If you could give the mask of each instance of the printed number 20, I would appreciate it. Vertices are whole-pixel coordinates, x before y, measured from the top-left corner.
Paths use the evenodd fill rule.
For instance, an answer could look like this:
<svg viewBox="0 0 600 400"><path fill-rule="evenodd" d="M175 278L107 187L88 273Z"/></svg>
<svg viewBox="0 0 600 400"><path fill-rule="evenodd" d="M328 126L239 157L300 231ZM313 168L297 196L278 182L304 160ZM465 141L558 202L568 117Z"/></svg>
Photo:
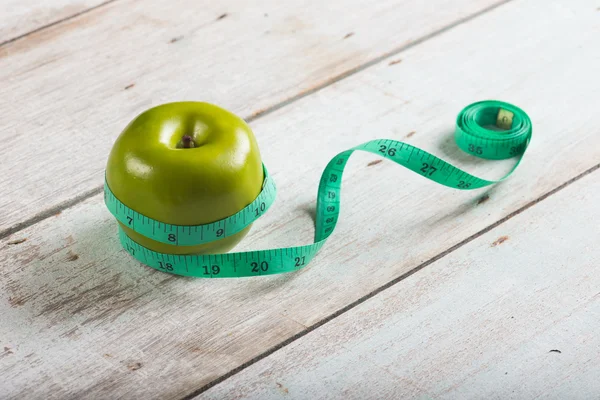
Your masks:
<svg viewBox="0 0 600 400"><path fill-rule="evenodd" d="M253 272L257 273L261 271L266 272L268 269L268 264L266 261L262 261L260 264L257 262L252 262L251 264L252 268L252 272Z"/></svg>

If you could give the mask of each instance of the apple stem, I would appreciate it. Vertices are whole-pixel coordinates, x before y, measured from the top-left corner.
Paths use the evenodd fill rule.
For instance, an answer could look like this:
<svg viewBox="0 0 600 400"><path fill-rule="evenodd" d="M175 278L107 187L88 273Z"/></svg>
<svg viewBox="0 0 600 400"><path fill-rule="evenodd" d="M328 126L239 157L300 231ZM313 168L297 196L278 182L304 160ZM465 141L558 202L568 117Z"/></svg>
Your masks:
<svg viewBox="0 0 600 400"><path fill-rule="evenodd" d="M195 147L195 143L192 138L192 137L188 135L184 135L179 143L177 147L182 148L193 148Z"/></svg>

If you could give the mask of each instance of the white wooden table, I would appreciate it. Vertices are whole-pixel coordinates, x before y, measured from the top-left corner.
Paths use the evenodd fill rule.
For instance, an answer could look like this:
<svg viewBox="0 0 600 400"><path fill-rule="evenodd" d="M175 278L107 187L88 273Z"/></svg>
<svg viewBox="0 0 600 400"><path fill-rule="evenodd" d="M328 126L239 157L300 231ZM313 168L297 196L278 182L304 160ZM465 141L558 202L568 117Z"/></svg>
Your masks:
<svg viewBox="0 0 600 400"><path fill-rule="evenodd" d="M4 0L0 5L0 399L221 399L512 398L591 399L600 397L600 207L600 124L597 117L600 94L600 4L594 0L527 0L333 1L54 0L47 2ZM431 183L406 170L366 154L354 155L345 174L342 214L337 229L310 266L296 273L251 279L195 280L164 274L136 263L119 245L115 223L102 201L103 172L110 147L126 123L143 110L158 104L185 99L208 101L226 107L249 121L278 188L278 200L236 250L262 249L310 243L317 182L326 162L340 151L376 137L404 140L485 178L500 177L514 161L493 162L473 159L457 150L452 137L455 115L468 103L492 97L519 105L533 118L534 139L514 177L488 190L460 192ZM375 218L378 209L389 209L384 218Z"/></svg>

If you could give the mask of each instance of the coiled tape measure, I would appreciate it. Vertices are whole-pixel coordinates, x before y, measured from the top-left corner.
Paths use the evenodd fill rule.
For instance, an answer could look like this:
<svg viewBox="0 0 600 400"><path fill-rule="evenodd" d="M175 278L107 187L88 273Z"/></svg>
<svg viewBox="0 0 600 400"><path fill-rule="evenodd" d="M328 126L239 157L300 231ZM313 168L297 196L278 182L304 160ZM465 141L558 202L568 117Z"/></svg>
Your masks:
<svg viewBox="0 0 600 400"><path fill-rule="evenodd" d="M485 159L497 160L520 156L515 165L504 177L494 181L482 179L461 170L425 151L406 143L389 139L380 139L369 141L337 154L328 164L322 174L317 194L316 225L314 244L265 250L206 255L176 255L155 252L135 242L119 227L120 243L132 256L144 264L165 272L186 276L206 278L223 278L257 276L295 271L306 266L324 244L335 228L340 210L342 176L345 166L353 152L358 150L372 153L401 165L435 182L455 189L466 190L478 189L507 179L518 166L531 139L532 125L529 116L517 106L499 101L480 101L465 107L459 114L456 121L455 140L459 148L469 154ZM275 199L276 189L272 178L263 166L265 174L262 190L255 200L239 212L229 217L209 224L189 226L173 225L151 219L128 207L116 198L105 181L104 190L105 203L116 219L141 234L156 241L177 246L195 245L210 242L239 232L266 212ZM489 129L492 125L502 130Z"/></svg>

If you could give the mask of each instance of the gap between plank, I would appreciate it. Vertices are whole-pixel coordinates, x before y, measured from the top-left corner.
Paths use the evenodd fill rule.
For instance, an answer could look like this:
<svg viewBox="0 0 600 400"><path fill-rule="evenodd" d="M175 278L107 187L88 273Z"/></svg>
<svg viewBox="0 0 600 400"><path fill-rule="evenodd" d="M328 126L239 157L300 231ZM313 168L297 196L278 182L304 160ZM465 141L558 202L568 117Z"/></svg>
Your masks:
<svg viewBox="0 0 600 400"><path fill-rule="evenodd" d="M502 218L431 258L360 298L349 304L323 319L276 345L255 357L195 391L181 398L180 400L191 400L204 392L228 379L279 350L349 311L421 270L481 236L558 192L566 187L599 169L600 169L600 163L592 167L542 195Z"/></svg>
<svg viewBox="0 0 600 400"><path fill-rule="evenodd" d="M459 19L437 30L371 60L336 76L315 87L308 91L300 93L287 99L268 107L261 112L244 119L249 123L259 118L272 113L301 99L317 92L342 80L366 69L384 60L416 46L495 9L514 0L501 0L501 1L485 8L475 13ZM102 186L92 189L77 196L72 199L65 201L26 220L16 224L0 232L0 240L42 221L79 203L97 194L101 193L103 189L103 184ZM5 44L9 43L46 28L68 20L118 0L108 0L108 1L74 15L50 24L2 43L0 43L0 47Z"/></svg>
<svg viewBox="0 0 600 400"><path fill-rule="evenodd" d="M35 29L12 38L0 43L0 47L24 38L30 35L70 20L80 16L104 6L119 0L108 0L104 2L83 10L71 15L42 26Z"/></svg>
<svg viewBox="0 0 600 400"><path fill-rule="evenodd" d="M55 215L60 213L64 210L69 208L87 199L103 192L104 185L87 191L71 199L58 204L57 205L37 214L30 218L0 232L0 240L22 230L27 228Z"/></svg>
<svg viewBox="0 0 600 400"><path fill-rule="evenodd" d="M247 122L251 122L258 118L272 113L282 108L303 98L313 94L346 78L362 71L381 62L386 59L397 55L461 25L489 12L514 0L502 0L475 13L461 18L441 28L412 41L407 43L369 61L340 74L309 90L298 94L280 102L246 119Z"/></svg>

